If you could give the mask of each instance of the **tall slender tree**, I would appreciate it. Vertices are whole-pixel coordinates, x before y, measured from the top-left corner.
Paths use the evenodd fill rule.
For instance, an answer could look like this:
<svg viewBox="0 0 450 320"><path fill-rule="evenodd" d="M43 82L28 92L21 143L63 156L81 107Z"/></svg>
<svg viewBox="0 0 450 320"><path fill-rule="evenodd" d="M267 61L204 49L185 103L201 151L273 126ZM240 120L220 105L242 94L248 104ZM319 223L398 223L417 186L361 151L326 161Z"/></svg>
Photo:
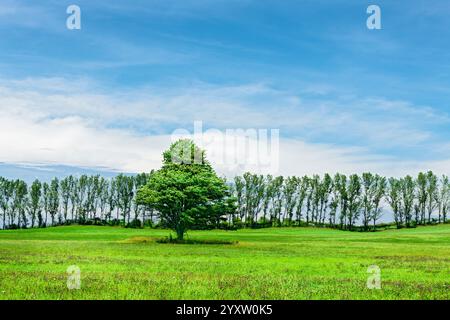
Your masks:
<svg viewBox="0 0 450 320"><path fill-rule="evenodd" d="M7 221L8 213L10 205L10 199L12 199L14 186L12 182L6 179L2 178L0 178L0 207L2 211L3 215L3 229L6 229L7 225Z"/></svg>
<svg viewBox="0 0 450 320"><path fill-rule="evenodd" d="M441 223L441 221L445 223L447 214L450 204L450 186L449 177L445 175L443 175L441 179L440 187L439 189L437 202L438 204L438 222Z"/></svg>
<svg viewBox="0 0 450 320"><path fill-rule="evenodd" d="M307 196L308 187L309 181L307 176L303 176L302 178L298 178L297 181L297 189L298 195L297 200L297 204L296 217L297 223L299 226L302 218L302 212L305 200Z"/></svg>
<svg viewBox="0 0 450 320"><path fill-rule="evenodd" d="M393 211L393 214L394 218L397 228L401 228L402 221L401 220L401 187L400 182L398 179L394 178L390 178L389 181L389 187L387 196L387 200L389 203Z"/></svg>
<svg viewBox="0 0 450 320"><path fill-rule="evenodd" d="M361 205L361 181L358 175L355 174L350 176L349 180L348 191L348 229L352 229L356 220L358 219L360 213Z"/></svg>
<svg viewBox="0 0 450 320"><path fill-rule="evenodd" d="M31 218L31 227L34 228L36 222L36 218L40 223L42 219L41 213L42 211L42 202L41 198L42 192L42 185L40 181L36 179L32 184L30 188L29 194L29 198L27 204L27 206L28 212ZM40 224L39 222L39 226L41 226Z"/></svg>
<svg viewBox="0 0 450 320"><path fill-rule="evenodd" d="M416 181L417 187L417 192L416 194L418 210L420 213L420 218L419 220L416 216L416 224L425 224L426 218L426 213L428 194L427 189L428 181L427 176L426 174L421 172L418 176Z"/></svg>
<svg viewBox="0 0 450 320"><path fill-rule="evenodd" d="M56 178L52 179L52 180L50 184L48 196L48 211L51 217L51 225L54 225L56 216L59 211L59 205L60 201L59 196L59 180Z"/></svg>
<svg viewBox="0 0 450 320"><path fill-rule="evenodd" d="M297 179L294 177L288 177L285 181L283 187L285 212L287 220L287 224L291 225L295 207L297 203Z"/></svg>
<svg viewBox="0 0 450 320"><path fill-rule="evenodd" d="M271 222L272 226L275 222L276 225L280 225L281 223L280 219L282 211L283 206L284 196L282 191L282 187L284 182L284 178L281 176L279 176L274 179L274 190L272 202L273 202L271 218Z"/></svg>
<svg viewBox="0 0 450 320"><path fill-rule="evenodd" d="M24 181L20 180L15 180L13 183L13 191L11 201L11 205L9 213L10 215L10 226L16 225L19 229L22 226L26 227L27 221L22 221L22 217L23 219L26 205L26 198L28 192L27 185ZM17 225L16 222L16 217L17 219Z"/></svg>
<svg viewBox="0 0 450 320"><path fill-rule="evenodd" d="M438 177L431 171L430 170L427 174L427 205L428 219L428 223L431 223L431 217L434 211L437 207L438 189Z"/></svg>
<svg viewBox="0 0 450 320"><path fill-rule="evenodd" d="M63 221L67 222L68 220L68 215L69 205L71 193L71 185L70 176L68 176L61 180L60 185L61 204L62 214L61 218L59 222L60 224Z"/></svg>
<svg viewBox="0 0 450 320"><path fill-rule="evenodd" d="M123 225L127 225L130 221L130 214L132 206L133 199L134 193L134 181L133 177L126 176L121 173L117 178L118 207L120 208L122 216L122 221Z"/></svg>
<svg viewBox="0 0 450 320"><path fill-rule="evenodd" d="M384 197L385 197L387 185L387 179L377 174L376 176L375 174L375 192L373 200L374 204L374 208L371 219L372 219L373 224L373 228L375 231L377 221L381 218L382 214L381 202Z"/></svg>
<svg viewBox="0 0 450 320"><path fill-rule="evenodd" d="M402 210L404 217L406 226L410 228L411 224L413 215L416 186L414 179L409 175L404 178L400 180L401 194L401 201L403 206Z"/></svg>

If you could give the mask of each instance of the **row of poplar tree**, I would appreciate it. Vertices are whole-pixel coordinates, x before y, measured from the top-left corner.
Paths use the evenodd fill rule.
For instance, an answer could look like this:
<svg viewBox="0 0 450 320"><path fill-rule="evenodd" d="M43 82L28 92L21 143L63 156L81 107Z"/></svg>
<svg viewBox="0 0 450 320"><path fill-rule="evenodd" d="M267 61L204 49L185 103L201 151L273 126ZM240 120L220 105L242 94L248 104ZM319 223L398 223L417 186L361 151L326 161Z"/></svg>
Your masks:
<svg viewBox="0 0 450 320"><path fill-rule="evenodd" d="M137 223L139 225L145 223L146 213L143 207L136 203L136 191L147 182L149 174L143 173L135 176L129 176L121 174L111 179L107 179L98 175L91 176L83 175L76 177L71 175L60 180L56 177L48 183L35 180L29 187L23 180L10 180L0 177L0 210L2 217L3 229L12 229L32 227L42 227L74 223L88 224L99 223L106 223L118 225L132 226ZM150 222L153 216L149 216Z"/></svg>
<svg viewBox="0 0 450 320"><path fill-rule="evenodd" d="M234 179L233 189L237 200L237 213L240 221L245 221L251 225L258 222L270 225L325 225L336 228L369 230L375 228L382 215L388 212L392 215L395 225L399 228L404 226L409 227L432 223L445 223L450 209L450 185L448 176L437 177L432 171L425 173L421 173L415 178L408 176L401 178L388 178L369 173L347 176L340 173L333 176L326 174L322 177L318 175L299 177L278 177L258 175L247 173Z"/></svg>
<svg viewBox="0 0 450 320"><path fill-rule="evenodd" d="M408 176L401 178L387 178L369 173L347 176L341 174L307 177L277 177L246 173L242 176L235 177L233 182L229 183L236 205L235 212L224 214L215 227L301 226L314 224L352 230L356 229L369 230L375 228L383 214L390 213L397 227L412 227L417 225L433 223L445 223L450 209L450 185L448 176L438 177L431 172L421 173L415 178ZM158 222L158 213L150 207L141 205L136 200L137 190L145 184L152 173L144 173L134 176L120 175L110 179L99 176L69 176L60 180L55 178L48 183L35 180L29 187L23 180L9 180L0 177L0 218L3 229L42 227L72 223L121 225L132 227L151 226Z"/></svg>

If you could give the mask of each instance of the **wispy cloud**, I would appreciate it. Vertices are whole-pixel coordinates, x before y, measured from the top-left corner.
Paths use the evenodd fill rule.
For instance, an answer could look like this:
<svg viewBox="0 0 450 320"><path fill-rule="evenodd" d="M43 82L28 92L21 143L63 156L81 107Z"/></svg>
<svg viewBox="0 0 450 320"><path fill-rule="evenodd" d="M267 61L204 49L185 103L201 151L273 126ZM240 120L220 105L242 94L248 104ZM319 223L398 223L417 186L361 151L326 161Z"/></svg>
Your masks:
<svg viewBox="0 0 450 320"><path fill-rule="evenodd" d="M371 170L393 174L408 168L415 169L435 165L442 170L450 157L450 152L432 150L437 144L435 135L427 126L444 123L448 125L448 117L429 107L416 107L404 102L375 99L344 98L333 100L303 100L301 96L275 89L265 84L253 84L234 86L218 86L200 83L186 87L168 88L145 87L118 91L111 90L91 79L70 80L62 78L29 78L24 80L0 81L0 147L3 151L0 160L6 162L47 162L71 165L98 166L133 172L159 167L161 151L170 143L170 134L174 129L181 128L191 130L194 120L202 120L206 129L213 127L222 130L229 128L268 128L281 129L280 170L287 174L313 173L341 171L345 172ZM421 153L429 153L429 157L419 156L414 148L419 148ZM393 154L391 148L397 148L401 154ZM220 171L227 173L227 167L222 167Z"/></svg>

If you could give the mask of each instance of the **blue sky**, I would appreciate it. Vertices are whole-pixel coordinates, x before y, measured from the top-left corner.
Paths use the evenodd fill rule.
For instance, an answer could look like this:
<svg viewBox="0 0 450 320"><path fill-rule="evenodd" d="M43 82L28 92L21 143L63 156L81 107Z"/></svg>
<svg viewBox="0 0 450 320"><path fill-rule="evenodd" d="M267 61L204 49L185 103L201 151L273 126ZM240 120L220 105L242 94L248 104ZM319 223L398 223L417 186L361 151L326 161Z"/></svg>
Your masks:
<svg viewBox="0 0 450 320"><path fill-rule="evenodd" d="M280 174L376 171L390 176L430 169L450 174L450 2L443 0L425 1L370 1L348 0L282 1L226 0L82 1L44 1L0 0L0 146L3 150L0 161L10 164L52 164L89 167L101 167L130 172L148 170L158 166L161 151L167 146L168 136L176 128L192 129L194 120L202 120L205 128L274 128L280 130ZM367 30L367 7L371 4L379 5L382 13L382 30ZM82 30L68 30L66 8L73 3L81 7Z"/></svg>

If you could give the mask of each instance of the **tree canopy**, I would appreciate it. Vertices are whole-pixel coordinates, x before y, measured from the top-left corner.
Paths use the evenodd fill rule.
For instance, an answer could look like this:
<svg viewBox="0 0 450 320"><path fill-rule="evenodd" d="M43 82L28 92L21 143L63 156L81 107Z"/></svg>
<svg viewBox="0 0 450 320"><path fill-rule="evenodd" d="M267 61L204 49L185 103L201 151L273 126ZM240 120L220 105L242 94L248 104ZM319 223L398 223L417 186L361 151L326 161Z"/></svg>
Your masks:
<svg viewBox="0 0 450 320"><path fill-rule="evenodd" d="M234 204L225 180L217 176L211 165L206 159L204 151L199 148L190 140L179 140L171 145L169 149L163 153L163 166L150 177L146 185L138 191L137 199L139 203L153 208L158 211L163 225L175 231L178 239L182 240L187 230L194 224L206 224L226 215L228 211L232 209Z"/></svg>

